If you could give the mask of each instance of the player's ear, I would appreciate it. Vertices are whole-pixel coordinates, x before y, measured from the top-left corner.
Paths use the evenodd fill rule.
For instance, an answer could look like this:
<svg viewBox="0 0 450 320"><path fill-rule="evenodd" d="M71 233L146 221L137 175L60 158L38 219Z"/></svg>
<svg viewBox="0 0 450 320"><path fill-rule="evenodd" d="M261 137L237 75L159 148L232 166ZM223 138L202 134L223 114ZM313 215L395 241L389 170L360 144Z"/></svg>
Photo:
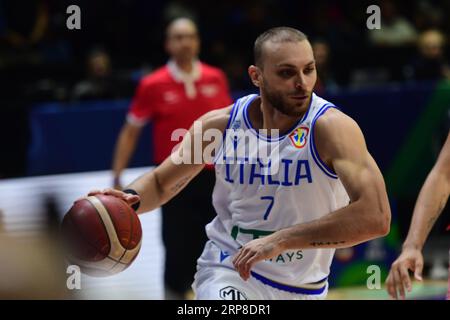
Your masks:
<svg viewBox="0 0 450 320"><path fill-rule="evenodd" d="M248 69L248 73L253 84L257 87L261 86L260 85L260 81L261 77L260 70L257 66L253 65L250 65Z"/></svg>

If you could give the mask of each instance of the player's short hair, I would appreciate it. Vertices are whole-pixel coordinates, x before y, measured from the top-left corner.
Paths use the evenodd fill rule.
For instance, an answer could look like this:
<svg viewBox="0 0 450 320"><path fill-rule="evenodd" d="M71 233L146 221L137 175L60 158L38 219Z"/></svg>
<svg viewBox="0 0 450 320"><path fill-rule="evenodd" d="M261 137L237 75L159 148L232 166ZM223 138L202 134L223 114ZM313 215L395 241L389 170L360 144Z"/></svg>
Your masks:
<svg viewBox="0 0 450 320"><path fill-rule="evenodd" d="M270 41L278 43L287 42L299 42L308 39L306 35L302 32L296 29L289 27L276 27L270 29L259 35L254 44L254 61L256 66L262 67L263 63L263 46L265 42Z"/></svg>

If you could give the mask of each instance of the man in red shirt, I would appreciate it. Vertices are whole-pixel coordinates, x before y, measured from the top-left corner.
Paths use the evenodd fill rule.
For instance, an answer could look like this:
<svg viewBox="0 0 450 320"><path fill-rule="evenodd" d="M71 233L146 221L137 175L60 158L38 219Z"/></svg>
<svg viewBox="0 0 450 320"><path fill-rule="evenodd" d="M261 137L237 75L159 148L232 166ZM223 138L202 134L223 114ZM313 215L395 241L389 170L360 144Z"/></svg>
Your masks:
<svg viewBox="0 0 450 320"><path fill-rule="evenodd" d="M172 142L172 133L177 129L188 129L197 118L215 108L221 108L231 104L227 80L222 71L199 61L197 57L199 53L200 43L197 28L194 22L186 18L178 18L169 24L166 33L165 49L171 57L168 63L141 80L127 116L127 119L119 135L113 161L114 185L120 189L120 174L127 167L142 128L151 119L153 126L154 164L159 164L170 155L174 147L181 141L181 136ZM214 183L214 172L212 168L207 168L198 176L173 200L163 206L162 225L163 241L166 249L165 278L166 299L183 299L188 291L193 280L197 258L201 254L206 238L204 227L215 215L210 199Z"/></svg>

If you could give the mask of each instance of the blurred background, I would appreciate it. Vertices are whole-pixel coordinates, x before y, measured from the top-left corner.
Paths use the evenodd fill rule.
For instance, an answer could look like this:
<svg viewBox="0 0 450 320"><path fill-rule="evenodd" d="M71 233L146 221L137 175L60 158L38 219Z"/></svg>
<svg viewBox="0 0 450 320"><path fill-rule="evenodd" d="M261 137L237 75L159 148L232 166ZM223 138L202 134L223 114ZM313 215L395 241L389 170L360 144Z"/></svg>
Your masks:
<svg viewBox="0 0 450 320"><path fill-rule="evenodd" d="M450 129L450 2L429 0L401 1L359 1L221 0L211 1L113 0L0 0L0 237L0 298L30 297L121 298L162 299L162 282L163 248L160 238L160 212L143 216L144 239L142 252L131 267L119 275L106 279L83 278L83 290L68 291L65 285L67 275L52 237L62 216L76 198L93 188L109 187L112 183L111 162L115 142L140 79L168 61L164 48L165 27L171 19L182 16L190 17L198 23L201 40L201 60L222 69L227 76L233 99L254 91L246 71L252 60L253 42L258 35L270 27L284 25L297 28L306 33L313 45L318 69L318 81L315 92L334 103L358 122L364 132L369 149L382 170L387 186L393 214L393 224L389 236L353 248L338 250L332 267L330 299L387 299L384 287L380 290L365 290L368 266L374 264L381 266L383 282L406 234L417 195L441 148ZM411 298L443 299L446 291L450 236L445 230L450 221L448 205L431 232L425 248L425 284L415 286ZM145 127L123 181L129 182L152 166L152 122ZM379 4L381 11L381 30L369 30L366 25L368 5ZM67 6L77 4L81 10L81 30L67 30ZM58 277L44 272L46 264L58 270ZM17 271L16 265L23 266L23 276L10 277ZM12 256L10 268L2 262Z"/></svg>

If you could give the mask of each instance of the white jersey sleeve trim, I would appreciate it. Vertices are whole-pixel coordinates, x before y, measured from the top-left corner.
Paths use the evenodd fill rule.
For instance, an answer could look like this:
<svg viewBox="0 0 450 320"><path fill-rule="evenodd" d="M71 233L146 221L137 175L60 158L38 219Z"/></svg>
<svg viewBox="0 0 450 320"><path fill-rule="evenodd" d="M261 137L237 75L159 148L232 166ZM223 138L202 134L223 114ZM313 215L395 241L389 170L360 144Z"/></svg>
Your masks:
<svg viewBox="0 0 450 320"><path fill-rule="evenodd" d="M336 173L324 163L322 159L321 159L316 147L315 143L314 134L314 130L315 124L318 118L322 115L330 108L334 108L335 106L329 103L327 103L321 107L317 113L312 121L311 126L311 137L310 150L313 158L315 162L318 166L325 174L327 176L334 179L338 179L338 177Z"/></svg>

